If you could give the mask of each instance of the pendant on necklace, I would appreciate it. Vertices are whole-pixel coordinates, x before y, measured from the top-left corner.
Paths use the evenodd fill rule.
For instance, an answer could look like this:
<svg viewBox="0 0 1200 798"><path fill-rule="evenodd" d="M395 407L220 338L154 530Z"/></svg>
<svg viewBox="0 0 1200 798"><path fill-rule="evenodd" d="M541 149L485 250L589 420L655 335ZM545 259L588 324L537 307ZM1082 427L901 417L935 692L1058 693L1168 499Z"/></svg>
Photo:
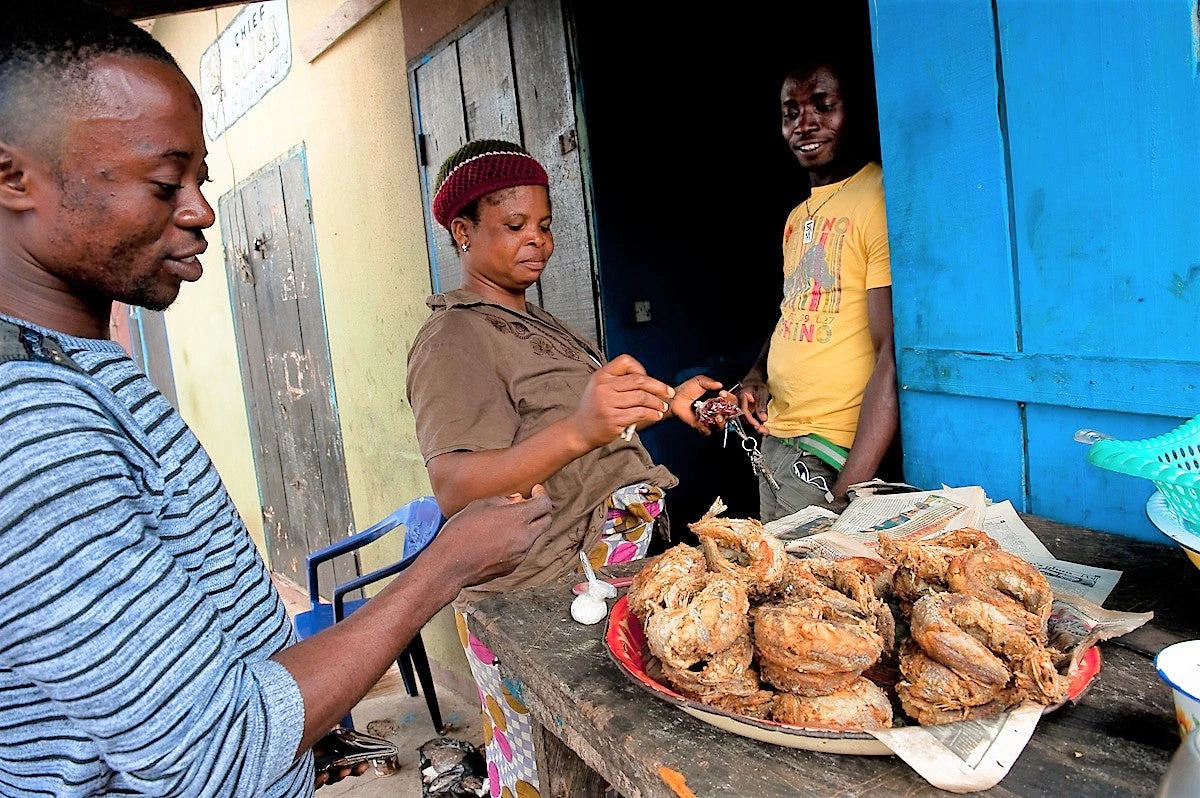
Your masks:
<svg viewBox="0 0 1200 798"><path fill-rule="evenodd" d="M803 231L803 243L808 244L812 242L815 228L815 220L810 218L804 222Z"/></svg>

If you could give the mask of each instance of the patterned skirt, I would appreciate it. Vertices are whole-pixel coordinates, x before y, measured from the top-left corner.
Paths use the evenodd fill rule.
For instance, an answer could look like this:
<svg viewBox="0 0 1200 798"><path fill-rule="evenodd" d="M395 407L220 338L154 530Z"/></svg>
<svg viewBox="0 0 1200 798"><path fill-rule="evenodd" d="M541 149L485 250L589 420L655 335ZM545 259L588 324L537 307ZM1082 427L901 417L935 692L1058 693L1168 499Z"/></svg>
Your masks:
<svg viewBox="0 0 1200 798"><path fill-rule="evenodd" d="M455 616L460 638L479 692L491 798L536 798L540 795L530 716L523 702L523 685L501 675L497 657L471 633L465 615L456 611ZM651 542L656 521L664 507L662 490L645 483L620 488L609 497L602 536L588 555L593 568L645 558Z"/></svg>

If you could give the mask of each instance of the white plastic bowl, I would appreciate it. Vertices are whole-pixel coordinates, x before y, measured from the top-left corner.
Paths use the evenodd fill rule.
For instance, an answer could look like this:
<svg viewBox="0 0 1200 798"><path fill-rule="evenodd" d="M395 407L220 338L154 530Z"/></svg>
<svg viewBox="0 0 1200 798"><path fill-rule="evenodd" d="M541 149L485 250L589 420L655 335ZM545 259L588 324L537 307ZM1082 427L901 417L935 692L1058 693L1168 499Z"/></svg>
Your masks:
<svg viewBox="0 0 1200 798"><path fill-rule="evenodd" d="M1200 568L1200 535L1195 534L1186 529L1182 520L1168 505L1161 491L1156 490L1147 501L1146 512L1149 519L1157 528L1183 548L1186 554L1196 567Z"/></svg>
<svg viewBox="0 0 1200 798"><path fill-rule="evenodd" d="M1181 737L1186 737L1200 725L1200 640L1189 640L1170 645L1160 651L1155 658L1155 666L1159 675L1173 690L1176 715Z"/></svg>

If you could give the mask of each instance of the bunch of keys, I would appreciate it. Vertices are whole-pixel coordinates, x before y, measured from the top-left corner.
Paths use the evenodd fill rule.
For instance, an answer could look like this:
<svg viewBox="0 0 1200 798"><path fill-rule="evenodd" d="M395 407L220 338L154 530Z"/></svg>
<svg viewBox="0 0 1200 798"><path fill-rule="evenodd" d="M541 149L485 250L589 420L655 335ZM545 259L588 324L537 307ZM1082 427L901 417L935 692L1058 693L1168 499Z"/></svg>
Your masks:
<svg viewBox="0 0 1200 798"><path fill-rule="evenodd" d="M741 446L748 456L753 473L764 478L773 491L779 491L779 485L759 450L757 441L745 431L739 418L741 412L739 408L727 399L719 396L703 401L698 400L692 405L699 419L706 424L715 425L715 417L719 415L725 419L724 430L723 447L727 446L728 435L731 430L740 438ZM737 386L730 390L736 390Z"/></svg>

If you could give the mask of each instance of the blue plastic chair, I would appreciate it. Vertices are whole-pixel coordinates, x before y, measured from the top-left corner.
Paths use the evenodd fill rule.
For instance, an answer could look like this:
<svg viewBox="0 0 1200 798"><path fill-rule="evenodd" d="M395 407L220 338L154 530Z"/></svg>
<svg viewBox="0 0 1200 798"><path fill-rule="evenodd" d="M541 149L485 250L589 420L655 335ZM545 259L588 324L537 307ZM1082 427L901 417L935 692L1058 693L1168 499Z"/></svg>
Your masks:
<svg viewBox="0 0 1200 798"><path fill-rule="evenodd" d="M348 616L364 604L368 599L345 600L345 595L406 569L437 534L445 520L433 496L425 496L414 500L367 529L307 555L307 577L311 610L295 615L294 624L298 636L302 641ZM401 526L405 529L405 540L400 561L335 586L332 603L321 600L318 584L318 565L339 555L352 552ZM443 733L443 726L427 657L421 638L418 633L396 660L408 695L415 697L418 693L414 674L419 681L437 734ZM340 725L353 730L352 717L348 712Z"/></svg>

